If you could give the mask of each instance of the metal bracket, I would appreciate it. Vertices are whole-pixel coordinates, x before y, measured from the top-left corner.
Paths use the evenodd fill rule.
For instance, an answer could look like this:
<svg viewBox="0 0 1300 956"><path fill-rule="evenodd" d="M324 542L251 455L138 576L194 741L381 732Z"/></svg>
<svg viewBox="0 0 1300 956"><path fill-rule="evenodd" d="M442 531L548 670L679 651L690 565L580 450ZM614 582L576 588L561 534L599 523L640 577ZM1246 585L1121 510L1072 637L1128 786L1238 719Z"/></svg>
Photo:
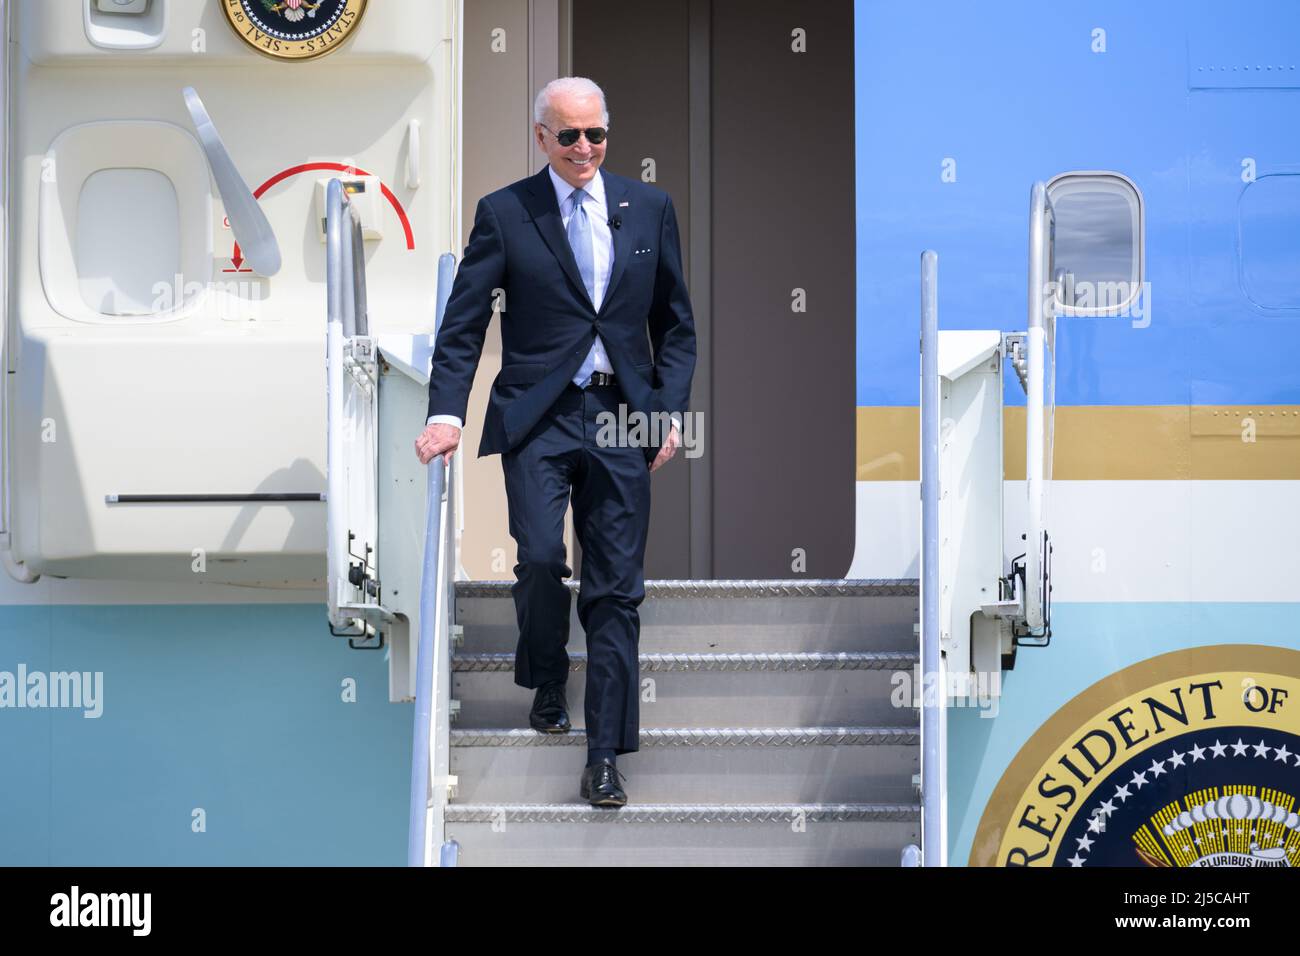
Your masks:
<svg viewBox="0 0 1300 956"><path fill-rule="evenodd" d="M357 631L336 630L331 623L329 630L332 635L349 637L349 648L360 650L378 650L385 646L386 625L391 624L395 619L393 612L378 604L343 603L339 605L339 611L347 613L350 619L361 621L361 629ZM372 633L379 638L376 644L357 644L354 638L371 639Z"/></svg>
<svg viewBox="0 0 1300 956"><path fill-rule="evenodd" d="M431 780L431 794L429 807L433 807L432 798L432 790L441 786L446 788L446 798L450 800L455 797L458 784L458 775L449 775L442 777L433 777Z"/></svg>
<svg viewBox="0 0 1300 956"><path fill-rule="evenodd" d="M361 386L373 389L377 387L378 369L378 353L374 337L357 335L343 339L343 358L344 368Z"/></svg>
<svg viewBox="0 0 1300 956"><path fill-rule="evenodd" d="M377 627L384 624L388 624L395 620L395 614L380 604L341 603L339 607L340 612L348 612L351 617L359 618L367 623Z"/></svg>
<svg viewBox="0 0 1300 956"><path fill-rule="evenodd" d="M1024 352L1028 333L1020 332L1005 332L1002 338L1002 352L1011 362L1023 389L1027 392L1028 386L1028 378L1027 357Z"/></svg>
<svg viewBox="0 0 1300 956"><path fill-rule="evenodd" d="M995 618L1008 621L1023 620L1024 613L1020 599L1011 599L998 601L980 605L981 612L988 618Z"/></svg>

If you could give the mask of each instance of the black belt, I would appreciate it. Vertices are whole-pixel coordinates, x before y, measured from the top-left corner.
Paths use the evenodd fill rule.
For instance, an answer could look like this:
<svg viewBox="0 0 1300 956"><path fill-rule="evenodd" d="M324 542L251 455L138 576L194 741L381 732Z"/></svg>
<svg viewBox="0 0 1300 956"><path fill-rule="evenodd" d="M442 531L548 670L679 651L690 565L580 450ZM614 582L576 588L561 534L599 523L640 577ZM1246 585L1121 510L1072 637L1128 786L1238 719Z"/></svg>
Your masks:
<svg viewBox="0 0 1300 956"><path fill-rule="evenodd" d="M609 385L614 383L614 374L598 371L593 371L587 387L599 385Z"/></svg>

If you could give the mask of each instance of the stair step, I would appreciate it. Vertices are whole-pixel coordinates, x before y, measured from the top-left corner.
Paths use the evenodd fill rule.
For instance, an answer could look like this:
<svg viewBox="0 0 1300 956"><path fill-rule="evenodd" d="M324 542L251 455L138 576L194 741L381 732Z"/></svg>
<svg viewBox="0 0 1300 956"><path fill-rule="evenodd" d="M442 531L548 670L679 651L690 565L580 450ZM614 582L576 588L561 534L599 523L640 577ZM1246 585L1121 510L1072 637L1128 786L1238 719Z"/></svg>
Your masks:
<svg viewBox="0 0 1300 956"><path fill-rule="evenodd" d="M447 807L445 838L460 843L458 866L549 866L692 865L715 866L898 866L902 847L920 840L919 806L913 804L811 803L777 804L772 803L667 805L630 803L622 808L598 808L585 804L542 805L532 804L463 805Z"/></svg>
<svg viewBox="0 0 1300 956"><path fill-rule="evenodd" d="M739 655L716 655L701 661L702 655L643 655L639 687L641 724L667 728L770 725L779 726L835 726L909 724L918 719L910 701L899 700L897 673L911 670L914 656L898 653L864 655L856 661L833 661L837 655L823 655L821 659L760 660L764 655L743 655L758 660L734 661ZM452 676L451 694L461 705L456 726L480 728L512 728L524 724L534 693L514 683L513 654L505 662L497 655L476 655L473 660L461 659ZM587 684L593 679L584 656L572 659L581 676L569 678L566 694L570 719L579 720L586 712Z"/></svg>
<svg viewBox="0 0 1300 956"><path fill-rule="evenodd" d="M847 597L874 596L919 596L919 579L900 579L647 579L644 583L647 601L654 599L732 598ZM510 598L513 581L508 580L455 581L456 596L470 598ZM576 594L580 583L576 578L564 583Z"/></svg>
<svg viewBox="0 0 1300 956"><path fill-rule="evenodd" d="M734 824L788 824L797 817L807 823L837 822L920 821L920 804L826 803L756 804L632 804L619 808L596 807L584 802L555 804L520 803L516 804L451 804L447 806L445 819L449 823L499 822L615 824L619 825L684 823L691 824L725 823Z"/></svg>
<svg viewBox="0 0 1300 956"><path fill-rule="evenodd" d="M915 799L913 777L919 770L917 727L855 727L642 729L639 751L619 756L618 765L625 777L624 787L636 803L662 804L775 803L908 803ZM565 734L541 734L533 730L453 730L449 772L459 779L454 800L458 804L512 803L563 804L578 799L579 778L586 761L586 735L581 729Z"/></svg>
<svg viewBox="0 0 1300 956"><path fill-rule="evenodd" d="M726 653L648 653L637 655L641 672L707 671L887 670L909 669L920 660L917 651L895 651ZM452 670L459 673L514 671L516 656L513 652L498 653L457 654L452 657ZM571 671L585 671L589 657L586 652L569 653Z"/></svg>
<svg viewBox="0 0 1300 956"><path fill-rule="evenodd" d="M640 607L640 650L647 653L820 653L882 651L916 652L917 642L913 631L918 609L918 589L914 579L873 581L849 580L815 581L695 581L653 580L646 583L647 598ZM463 652L473 655L514 652L519 632L510 581L473 581L456 583L456 620L463 628ZM569 650L575 653L585 651L585 635L577 617L576 602L571 597ZM577 593L578 582L568 582L569 591Z"/></svg>
<svg viewBox="0 0 1300 956"><path fill-rule="evenodd" d="M815 727L771 728L740 727L716 728L640 728L639 746L774 746L919 745L919 726L877 727L856 727ZM453 729L450 734L451 747L525 747L586 746L586 729L576 727L568 733L541 733L530 728L499 728Z"/></svg>

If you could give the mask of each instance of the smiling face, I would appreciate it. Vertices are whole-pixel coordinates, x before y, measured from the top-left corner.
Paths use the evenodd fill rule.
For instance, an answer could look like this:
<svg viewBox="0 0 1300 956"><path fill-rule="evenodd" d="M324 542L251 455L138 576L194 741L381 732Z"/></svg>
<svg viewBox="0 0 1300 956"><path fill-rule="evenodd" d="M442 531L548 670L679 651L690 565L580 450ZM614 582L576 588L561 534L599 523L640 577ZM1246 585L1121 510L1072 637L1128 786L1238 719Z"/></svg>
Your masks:
<svg viewBox="0 0 1300 956"><path fill-rule="evenodd" d="M575 188L585 187L595 176L597 170L604 158L608 139L598 145L589 144L584 134L572 145L566 148L559 145L553 133L534 123L535 138L540 148L546 155L551 166L564 181ZM599 98L593 96L556 93L551 100L546 125L556 133L567 128L583 130L604 125Z"/></svg>

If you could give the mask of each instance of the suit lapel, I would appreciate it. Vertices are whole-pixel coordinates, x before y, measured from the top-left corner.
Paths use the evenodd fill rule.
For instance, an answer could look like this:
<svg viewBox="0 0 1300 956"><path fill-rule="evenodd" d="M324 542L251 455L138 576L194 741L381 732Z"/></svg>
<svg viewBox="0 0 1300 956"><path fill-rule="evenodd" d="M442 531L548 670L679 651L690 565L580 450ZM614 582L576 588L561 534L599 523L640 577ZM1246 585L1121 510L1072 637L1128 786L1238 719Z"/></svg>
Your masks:
<svg viewBox="0 0 1300 956"><path fill-rule="evenodd" d="M624 223L621 228L611 228L613 247L613 262L609 281L603 297L600 312L606 311L622 277L630 256L633 230L630 223ZM632 212L630 206L620 207L619 202L627 200L630 193L625 180L621 177L606 175L602 172L604 179L607 210L610 218L622 216L625 211L630 218Z"/></svg>
<svg viewBox="0 0 1300 956"><path fill-rule="evenodd" d="M554 189L548 171L550 166L545 166L530 181L530 198L528 209L544 240L580 293L583 300L594 313L594 307L588 295L564 228Z"/></svg>

